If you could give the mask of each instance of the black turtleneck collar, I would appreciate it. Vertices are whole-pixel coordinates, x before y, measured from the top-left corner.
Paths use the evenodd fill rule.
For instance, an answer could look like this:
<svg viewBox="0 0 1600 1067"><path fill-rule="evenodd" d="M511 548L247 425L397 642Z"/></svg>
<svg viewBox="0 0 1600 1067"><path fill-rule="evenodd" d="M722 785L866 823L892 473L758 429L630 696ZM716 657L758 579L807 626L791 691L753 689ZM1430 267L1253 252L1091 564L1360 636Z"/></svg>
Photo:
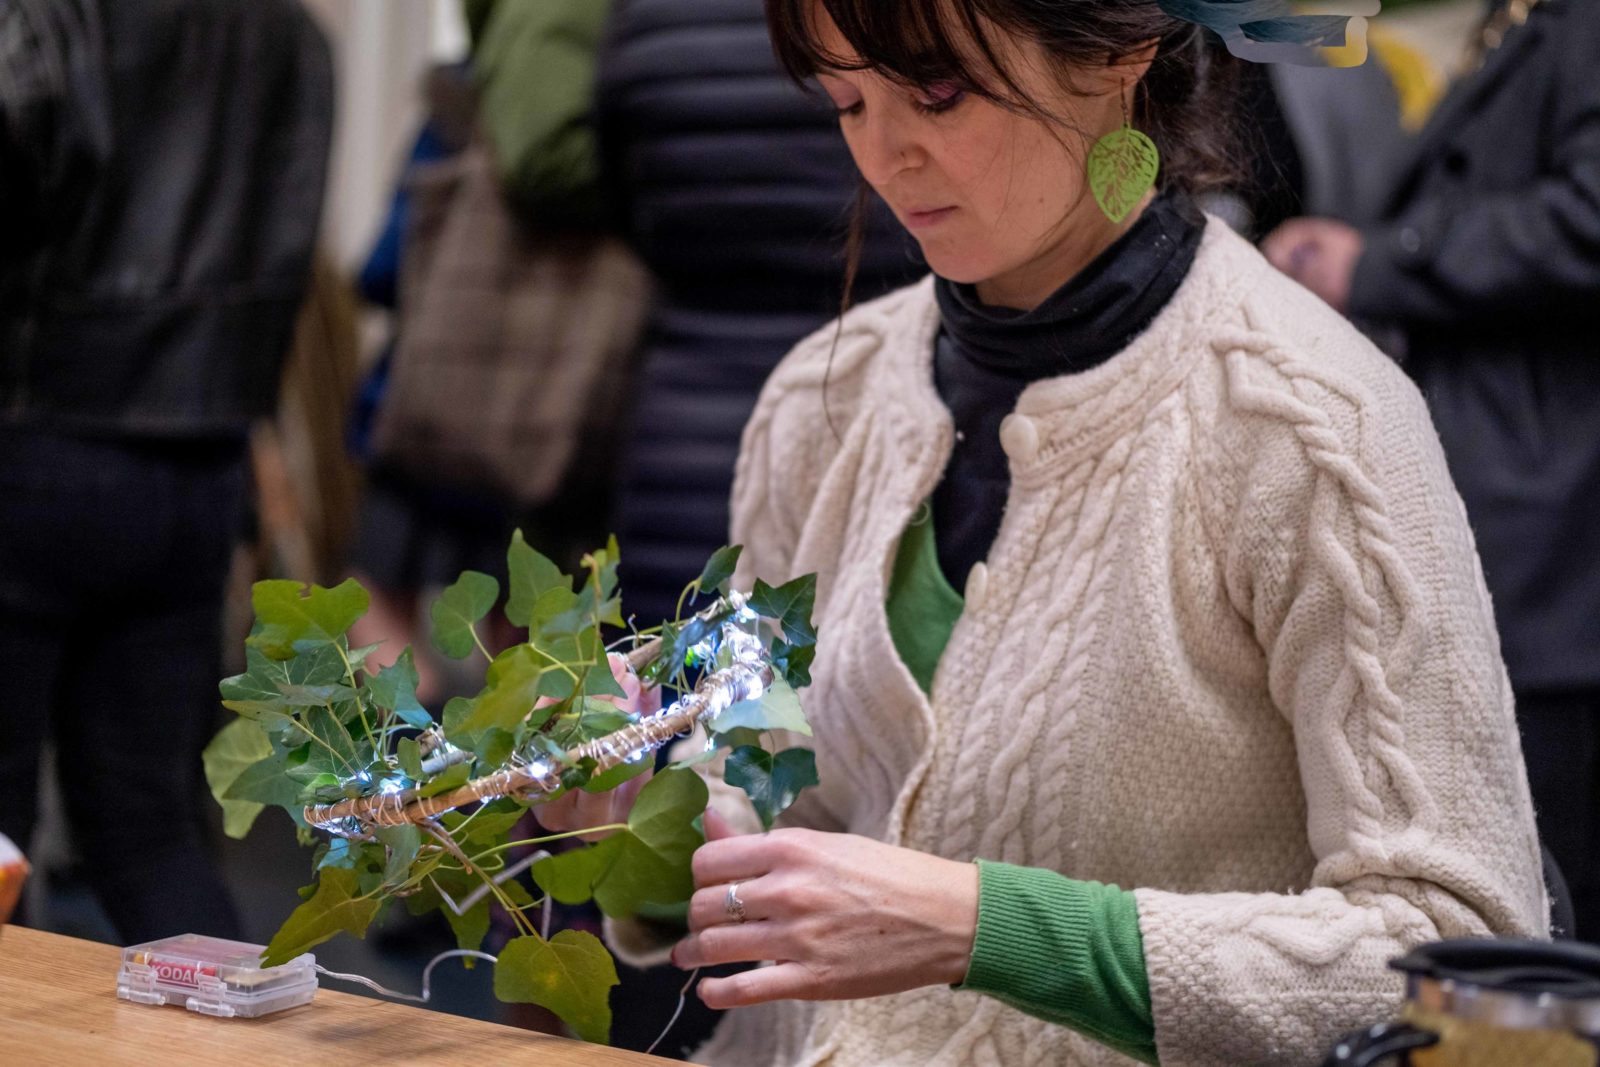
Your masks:
<svg viewBox="0 0 1600 1067"><path fill-rule="evenodd" d="M1014 409L1022 391L1032 382L1089 369L1113 357L1145 329L1178 290L1193 263L1206 221L1186 195L1166 192L1156 198L1127 232L1042 304L1030 311L984 306L972 286L937 278L935 288L942 318L934 365L936 388L953 417L957 438L945 476L933 495L935 534L941 568L954 587L961 590L972 567L986 557L997 534L1010 486L1009 463L999 441L999 422Z"/></svg>
<svg viewBox="0 0 1600 1067"><path fill-rule="evenodd" d="M982 305L974 286L937 278L935 287L944 329L966 359L992 370L1035 379L1087 369L1122 350L1159 313L1183 279L1194 256L1205 221L1188 197L1170 192L1157 197L1127 231L1068 282L1032 311Z"/></svg>

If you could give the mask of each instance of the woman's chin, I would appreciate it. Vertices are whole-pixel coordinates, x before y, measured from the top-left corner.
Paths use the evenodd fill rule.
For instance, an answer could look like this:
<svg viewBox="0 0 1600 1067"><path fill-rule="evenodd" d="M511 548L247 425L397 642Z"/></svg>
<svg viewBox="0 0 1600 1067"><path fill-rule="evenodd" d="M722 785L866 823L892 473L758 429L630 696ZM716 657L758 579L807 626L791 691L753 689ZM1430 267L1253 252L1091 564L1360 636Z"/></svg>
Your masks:
<svg viewBox="0 0 1600 1067"><path fill-rule="evenodd" d="M934 246L934 242L922 242L923 256L931 271L945 280L960 284L975 284L993 276L995 271L991 264L969 252Z"/></svg>

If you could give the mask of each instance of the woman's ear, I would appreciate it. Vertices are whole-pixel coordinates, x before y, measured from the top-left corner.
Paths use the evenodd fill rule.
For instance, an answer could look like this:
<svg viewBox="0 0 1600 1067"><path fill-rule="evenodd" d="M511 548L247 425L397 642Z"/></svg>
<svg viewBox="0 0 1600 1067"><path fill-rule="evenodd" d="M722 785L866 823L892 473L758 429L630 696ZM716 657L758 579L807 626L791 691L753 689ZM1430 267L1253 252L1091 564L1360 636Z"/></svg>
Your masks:
<svg viewBox="0 0 1600 1067"><path fill-rule="evenodd" d="M1107 73L1108 84L1106 90L1113 93L1119 90L1126 94L1130 87L1138 84L1147 74L1159 49L1160 41L1152 39L1137 49L1121 56L1113 56L1108 64Z"/></svg>

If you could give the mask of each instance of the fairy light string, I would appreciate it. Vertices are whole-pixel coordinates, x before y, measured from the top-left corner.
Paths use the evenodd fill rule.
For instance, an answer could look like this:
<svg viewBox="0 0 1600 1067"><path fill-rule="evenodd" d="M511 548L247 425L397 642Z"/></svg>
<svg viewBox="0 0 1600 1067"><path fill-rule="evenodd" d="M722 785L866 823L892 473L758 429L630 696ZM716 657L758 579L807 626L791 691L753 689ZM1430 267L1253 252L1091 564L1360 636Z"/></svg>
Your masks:
<svg viewBox="0 0 1600 1067"><path fill-rule="evenodd" d="M699 724L711 722L736 703L759 699L774 682L774 670L762 640L754 630L760 619L734 591L697 616L706 620L727 616L691 653L699 662L712 662L725 652L728 664L703 676L694 689L659 712L632 722L610 734L589 740L567 750L561 763L516 752L494 771L447 792L429 797L422 796L426 781L401 789L380 787L379 792L329 804L306 806L302 814L309 825L344 838L369 840L376 829L410 824L427 825L443 814L463 806L508 797L534 802L562 789L561 771L592 760L595 777L628 762L638 762L676 738L692 733ZM423 733L424 772L433 776L473 758L473 754L449 744L435 729ZM629 653L629 664L638 674L661 654L662 645L658 638Z"/></svg>

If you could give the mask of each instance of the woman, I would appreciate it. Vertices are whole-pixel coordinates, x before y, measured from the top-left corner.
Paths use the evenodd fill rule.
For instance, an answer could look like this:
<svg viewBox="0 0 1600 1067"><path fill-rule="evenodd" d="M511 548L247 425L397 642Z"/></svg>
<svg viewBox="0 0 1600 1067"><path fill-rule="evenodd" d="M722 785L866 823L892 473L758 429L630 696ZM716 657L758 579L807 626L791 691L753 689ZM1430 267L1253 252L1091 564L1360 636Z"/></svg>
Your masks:
<svg viewBox="0 0 1600 1067"><path fill-rule="evenodd" d="M1275 273L1243 240L1193 212L1185 192L1208 177L1217 75L1197 30L1147 2L770 0L774 37L790 69L821 80L863 175L918 239L936 277L858 309L797 348L771 378L745 435L734 497L734 537L746 545L742 580L817 571L820 645L807 698L822 781L772 833L739 835L713 817L676 963L779 962L700 985L704 1000L733 1011L700 1058L737 1064L1314 1064L1341 1031L1393 1012L1401 987L1384 962L1415 943L1451 936L1544 936L1548 919L1532 816L1493 619L1467 527L1420 397L1392 365L1316 298ZM1161 190L1116 224L1084 188L1089 144L1129 122L1153 136L1166 161ZM568 799L540 816L563 829L614 821L626 797ZM738 793L718 783L714 801L731 827L756 828ZM616 931L618 948L641 949L635 929Z"/></svg>

